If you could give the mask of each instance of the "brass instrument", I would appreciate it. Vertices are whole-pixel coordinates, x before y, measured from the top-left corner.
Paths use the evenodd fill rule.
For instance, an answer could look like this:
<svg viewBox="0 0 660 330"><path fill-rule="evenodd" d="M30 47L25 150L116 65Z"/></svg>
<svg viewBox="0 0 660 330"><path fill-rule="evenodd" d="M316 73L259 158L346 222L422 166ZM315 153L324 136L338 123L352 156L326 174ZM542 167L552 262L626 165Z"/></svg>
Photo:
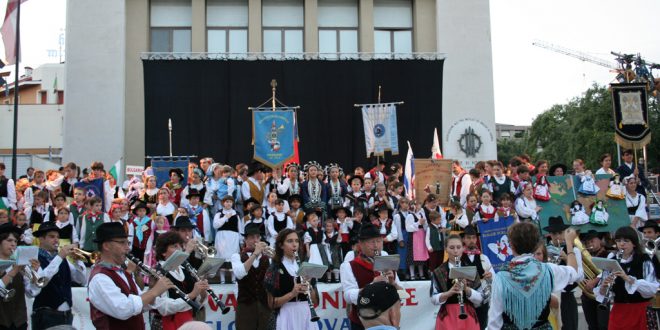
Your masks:
<svg viewBox="0 0 660 330"><path fill-rule="evenodd" d="M195 251L198 256L202 259L210 258L214 258L217 252L214 246L206 246L200 239L196 239L195 242Z"/></svg>
<svg viewBox="0 0 660 330"><path fill-rule="evenodd" d="M73 248L72 253L74 257L81 260L86 260L90 262L88 263L94 264L99 260L100 256L100 252L96 251L97 252L88 252L77 248Z"/></svg>
<svg viewBox="0 0 660 330"><path fill-rule="evenodd" d="M227 314L230 310L230 308L226 306L214 292L210 289L210 288L206 290L208 294L212 299L216 305L220 308L222 314ZM199 281L204 280L198 276L197 271L188 261L184 261L183 265L188 271L195 280L195 281Z"/></svg>
<svg viewBox="0 0 660 330"><path fill-rule="evenodd" d="M607 287L603 302L602 303L598 305L598 308L602 310L609 310L610 305L613 298L612 291L611 291L614 284L614 282L611 282ZM622 259L623 255L623 249L621 249L616 252L615 258L619 261ZM613 279L616 277L612 274L608 274L608 278L609 277Z"/></svg>
<svg viewBox="0 0 660 330"><path fill-rule="evenodd" d="M642 243L644 247L644 251L648 254L651 259L654 256L660 260L660 238L655 239L657 240L643 239ZM660 290L659 288L652 300L651 308L655 310L660 310Z"/></svg>
<svg viewBox="0 0 660 330"><path fill-rule="evenodd" d="M267 256L265 257L273 258L275 254L275 250L271 247L265 242L258 242L257 244L261 246L263 246L262 253L262 255Z"/></svg>
<svg viewBox="0 0 660 330"><path fill-rule="evenodd" d="M483 299L483 303L481 304L485 304L489 303L489 300L492 292L491 291L492 279L482 279L483 290L482 291ZM490 264L488 268L484 268L484 274L489 273L492 268L492 264L491 266Z"/></svg>
<svg viewBox="0 0 660 330"><path fill-rule="evenodd" d="M307 290L305 293L308 299L307 299L310 311L311 317L311 322L317 322L320 318L317 314L315 310L314 305L312 301L311 288L311 284L301 276L298 276L298 277L300 284L306 285L307 286ZM301 264L300 258L297 251L294 251L294 258L295 256L296 263Z"/></svg>
<svg viewBox="0 0 660 330"><path fill-rule="evenodd" d="M458 279L454 279L453 282L456 283L458 282L459 284L460 291L458 296L459 306L460 307L459 318L460 319L462 320L467 318L468 316L465 310L464 295L463 296L464 287L464 283L463 281ZM454 266L457 267L461 267L460 258L461 257L455 256L454 259Z"/></svg>
<svg viewBox="0 0 660 330"><path fill-rule="evenodd" d="M11 300L15 295L15 290L13 289L7 289L0 287L0 298L1 298L3 302L7 302Z"/></svg>
<svg viewBox="0 0 660 330"><path fill-rule="evenodd" d="M602 272L602 271L595 266L592 261L590 253L584 248L581 241L577 237L574 242L574 246L579 249L582 257L582 266L584 274L585 279L577 284L584 294L591 299L595 301L595 296L592 290L587 289L585 285L587 280L592 280L598 277Z"/></svg>
<svg viewBox="0 0 660 330"><path fill-rule="evenodd" d="M551 240L551 244L550 246L554 249L548 249L548 262L552 263L557 265L561 263L561 245L559 241L557 240Z"/></svg>
<svg viewBox="0 0 660 330"><path fill-rule="evenodd" d="M45 277L39 277L38 273L29 265L26 265L21 272L24 277L29 281L34 283L38 288L42 288L46 286L48 284L49 280Z"/></svg>

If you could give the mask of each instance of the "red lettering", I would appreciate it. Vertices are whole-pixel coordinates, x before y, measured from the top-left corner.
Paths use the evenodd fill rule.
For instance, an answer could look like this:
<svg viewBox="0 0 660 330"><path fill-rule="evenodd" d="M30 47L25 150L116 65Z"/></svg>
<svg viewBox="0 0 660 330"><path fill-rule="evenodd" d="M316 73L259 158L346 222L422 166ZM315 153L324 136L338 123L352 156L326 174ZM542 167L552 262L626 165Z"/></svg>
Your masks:
<svg viewBox="0 0 660 330"><path fill-rule="evenodd" d="M221 294L217 295L220 300L221 301L228 307L234 307L234 310L237 305L236 296L232 293L230 293L226 298ZM207 297L209 307L212 311L216 311L219 309L218 307L213 300L214 299L210 296Z"/></svg>
<svg viewBox="0 0 660 330"><path fill-rule="evenodd" d="M332 293L332 295L328 292L322 292L322 299L321 306L322 304L322 309L326 309L328 308L326 304L328 304L334 308L337 309L339 308L339 295L337 291L336 291Z"/></svg>
<svg viewBox="0 0 660 330"><path fill-rule="evenodd" d="M415 295L416 289L414 288L407 288L406 290L410 297L405 301L405 305L410 306L416 306L418 305L418 301L415 300L416 296Z"/></svg>

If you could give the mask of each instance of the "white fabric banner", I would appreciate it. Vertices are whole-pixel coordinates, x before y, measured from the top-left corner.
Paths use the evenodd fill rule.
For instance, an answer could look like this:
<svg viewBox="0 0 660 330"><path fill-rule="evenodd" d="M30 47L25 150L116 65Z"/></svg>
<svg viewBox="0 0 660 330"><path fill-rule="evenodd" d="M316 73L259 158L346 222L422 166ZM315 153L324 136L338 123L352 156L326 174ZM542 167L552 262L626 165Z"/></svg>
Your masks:
<svg viewBox="0 0 660 330"><path fill-rule="evenodd" d="M434 329L436 313L439 307L432 304L429 296L430 288L430 281L402 282L410 297L402 302L402 310L401 329L414 329L419 330ZM320 330L350 330L350 323L346 314L346 304L344 300L340 284L324 284L320 283L318 287L321 298L316 310L321 319L317 322ZM213 329L222 330L236 330L234 323L237 285L211 285L214 291L227 306L231 307L231 311L223 316L215 304L211 302L205 306L207 321ZM89 303L87 299L87 288L73 288L73 306L72 310L74 315L73 325L76 329L83 330L94 329L90 319ZM28 302L28 313L31 312L32 301L31 298ZM144 313L144 318L148 328L148 313Z"/></svg>
<svg viewBox="0 0 660 330"><path fill-rule="evenodd" d="M367 159L372 154L379 156L383 156L385 151L391 151L393 155L398 155L399 151L398 144L398 138L396 112L396 105L392 104L370 104L362 107L362 112L365 138L366 152Z"/></svg>

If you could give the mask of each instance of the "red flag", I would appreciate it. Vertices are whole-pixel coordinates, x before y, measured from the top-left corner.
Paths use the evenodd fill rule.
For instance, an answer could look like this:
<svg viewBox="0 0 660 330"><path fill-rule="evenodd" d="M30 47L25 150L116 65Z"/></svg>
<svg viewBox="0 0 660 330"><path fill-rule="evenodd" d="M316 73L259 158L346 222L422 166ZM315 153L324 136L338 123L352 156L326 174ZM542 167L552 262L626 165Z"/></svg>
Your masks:
<svg viewBox="0 0 660 330"><path fill-rule="evenodd" d="M3 40L5 51L5 59L8 65L16 64L17 60L16 59L16 31L17 11L19 4L19 0L8 0L6 10L4 22L0 31ZM27 1L28 0L21 0L20 3Z"/></svg>

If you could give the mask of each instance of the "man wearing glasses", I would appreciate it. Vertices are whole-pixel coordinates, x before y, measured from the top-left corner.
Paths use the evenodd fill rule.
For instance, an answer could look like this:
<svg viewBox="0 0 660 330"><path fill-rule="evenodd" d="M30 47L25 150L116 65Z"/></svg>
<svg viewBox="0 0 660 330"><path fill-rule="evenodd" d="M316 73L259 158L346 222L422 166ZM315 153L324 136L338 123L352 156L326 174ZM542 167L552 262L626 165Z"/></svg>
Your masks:
<svg viewBox="0 0 660 330"><path fill-rule="evenodd" d="M131 271L135 269L135 265L125 268L125 259L130 250L126 232L121 224L116 222L101 224L96 232L96 242L101 253L100 260L91 270L88 291L91 318L94 325L97 329L145 329L142 313L149 309L149 305L154 302L155 298L174 286L170 280L164 277L158 280L148 291L144 292L138 288Z"/></svg>

